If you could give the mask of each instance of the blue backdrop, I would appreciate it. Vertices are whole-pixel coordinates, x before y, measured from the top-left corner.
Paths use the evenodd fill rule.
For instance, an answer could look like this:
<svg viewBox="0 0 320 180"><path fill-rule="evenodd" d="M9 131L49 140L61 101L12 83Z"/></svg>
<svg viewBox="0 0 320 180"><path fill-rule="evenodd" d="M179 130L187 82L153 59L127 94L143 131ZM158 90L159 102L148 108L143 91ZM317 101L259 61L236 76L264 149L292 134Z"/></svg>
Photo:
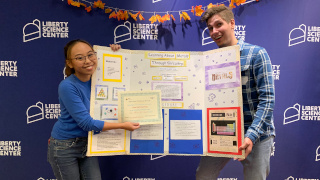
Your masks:
<svg viewBox="0 0 320 180"><path fill-rule="evenodd" d="M58 85L64 78L64 62L63 47L69 41L76 38L84 39L95 45L107 46L119 40L123 49L174 51L204 51L218 48L209 38L205 24L190 12L191 6L215 4L224 0L195 0L191 1L181 0L140 0L104 1L105 5L116 8L137 11L143 11L144 21L129 19L127 23L110 18L102 9L94 8L88 13L84 9L68 5L66 0L49 0L17 1L1 1L0 12L0 156L0 179L7 180L25 179L32 180L50 180L55 178L49 164L46 160L47 142L53 125L59 114L59 107L57 89ZM261 0L242 5L234 9L237 36L252 44L256 44L266 48L272 60L276 87L275 125L277 134L271 159L271 173L268 180L287 180L320 179L320 130L320 61L320 20L319 15L320 1L310 0ZM200 157L192 156L185 157L175 156L129 156L99 157L103 179L120 180L195 180L195 173ZM238 162L232 160L220 174L220 180L233 179L242 180L242 165ZM148 19L156 12L168 12L174 15L176 21L157 22L152 25ZM187 10L192 20L180 22L179 13L183 10ZM138 34L137 30L140 26L144 27L145 32ZM79 1L88 4L89 1ZM144 35L145 39L140 39Z"/></svg>

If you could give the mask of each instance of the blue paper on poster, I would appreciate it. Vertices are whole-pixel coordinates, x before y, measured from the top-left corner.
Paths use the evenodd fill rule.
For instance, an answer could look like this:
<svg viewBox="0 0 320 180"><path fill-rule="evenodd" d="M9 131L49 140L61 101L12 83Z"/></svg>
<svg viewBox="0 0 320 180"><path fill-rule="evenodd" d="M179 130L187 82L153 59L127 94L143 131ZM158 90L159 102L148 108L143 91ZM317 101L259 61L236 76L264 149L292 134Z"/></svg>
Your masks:
<svg viewBox="0 0 320 180"><path fill-rule="evenodd" d="M134 139L132 134L131 133L130 142L130 153L164 153L164 135L163 130L164 125L162 122L161 127L162 134L161 139L155 139L151 140L147 139L137 139L139 138ZM162 110L162 117L164 117L164 110ZM143 125L146 126L156 126L154 125ZM141 126L140 130L142 128ZM137 129L136 131L138 131ZM162 120L163 122L163 119Z"/></svg>
<svg viewBox="0 0 320 180"><path fill-rule="evenodd" d="M203 147L202 126L202 110L194 110L174 109L170 109L169 112L169 154L203 154Z"/></svg>

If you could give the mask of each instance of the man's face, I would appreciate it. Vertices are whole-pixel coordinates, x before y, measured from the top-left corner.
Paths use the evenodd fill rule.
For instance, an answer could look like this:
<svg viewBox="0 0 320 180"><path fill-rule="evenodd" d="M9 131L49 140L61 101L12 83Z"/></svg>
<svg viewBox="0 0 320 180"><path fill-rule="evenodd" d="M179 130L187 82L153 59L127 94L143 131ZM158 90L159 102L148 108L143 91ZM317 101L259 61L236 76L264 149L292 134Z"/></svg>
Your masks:
<svg viewBox="0 0 320 180"><path fill-rule="evenodd" d="M234 42L236 40L234 35L234 31L235 23L234 19L233 19L228 23L220 17L221 16L217 14L208 19L207 24L211 38L215 41L219 48L235 45Z"/></svg>

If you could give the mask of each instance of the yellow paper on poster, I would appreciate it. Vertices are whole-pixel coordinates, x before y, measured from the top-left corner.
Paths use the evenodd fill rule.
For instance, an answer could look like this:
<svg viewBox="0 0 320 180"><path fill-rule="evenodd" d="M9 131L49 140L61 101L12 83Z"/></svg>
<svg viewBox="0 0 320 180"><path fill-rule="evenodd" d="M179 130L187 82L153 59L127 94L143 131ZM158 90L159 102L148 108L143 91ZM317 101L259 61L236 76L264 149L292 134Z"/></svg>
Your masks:
<svg viewBox="0 0 320 180"><path fill-rule="evenodd" d="M122 56L120 55L107 54L103 54L103 81L120 82L122 82Z"/></svg>
<svg viewBox="0 0 320 180"><path fill-rule="evenodd" d="M92 154L111 153L109 154L118 153L124 153L126 148L126 131L124 130L111 130L103 132L102 132L101 136L103 136L103 138L95 138L94 140L99 142L93 142L93 137L92 139L93 133L93 131L89 132L88 145L89 143L89 154L94 155ZM102 134L108 134L107 136ZM98 136L99 136L99 134L95 135Z"/></svg>

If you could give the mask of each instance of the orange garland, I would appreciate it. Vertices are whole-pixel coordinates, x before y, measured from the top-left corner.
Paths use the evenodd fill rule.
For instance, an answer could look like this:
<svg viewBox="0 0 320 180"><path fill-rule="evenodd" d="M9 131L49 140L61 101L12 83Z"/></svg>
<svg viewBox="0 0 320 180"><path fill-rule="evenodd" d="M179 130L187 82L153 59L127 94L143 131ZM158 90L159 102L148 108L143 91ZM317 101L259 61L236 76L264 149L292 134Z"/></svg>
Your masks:
<svg viewBox="0 0 320 180"><path fill-rule="evenodd" d="M86 4L82 3L79 2L79 0L75 1L71 0L68 0L68 5L71 5L77 7L83 6L88 13L92 11L92 8L99 8L103 10L106 9L105 10L105 14L109 14L110 12L109 19L114 18L119 20L117 21L123 20L127 20L131 17L133 20L137 21L138 16L140 21L145 19L140 11L139 12L134 14L130 12L127 10L117 10L117 8L108 7L105 9L105 3L104 3L100 0L95 1L89 4L92 6L87 6ZM154 14L149 20L152 24L158 21L159 23L163 23L163 22L172 20L175 21L173 14L169 14L169 12L163 16L159 15L154 12ZM191 13L196 16L201 16L207 7L207 9L216 6L224 5L225 4L213 4L211 3L205 7L202 7L202 5L194 6L192 6ZM246 2L246 0L231 0L229 6L231 9L241 5L242 4ZM180 17L180 23L183 18L186 21L191 20L191 18L186 11L188 11L189 10L179 11ZM254 1L258 1L260 0L256 0Z"/></svg>

